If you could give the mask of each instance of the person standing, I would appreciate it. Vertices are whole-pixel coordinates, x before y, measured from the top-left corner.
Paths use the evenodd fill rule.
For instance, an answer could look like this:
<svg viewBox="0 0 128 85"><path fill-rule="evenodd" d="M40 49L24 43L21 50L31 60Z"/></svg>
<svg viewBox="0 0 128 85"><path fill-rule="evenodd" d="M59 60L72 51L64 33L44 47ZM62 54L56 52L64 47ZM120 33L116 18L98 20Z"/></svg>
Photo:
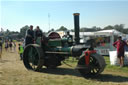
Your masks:
<svg viewBox="0 0 128 85"><path fill-rule="evenodd" d="M8 45L8 40L6 40L5 43L5 50L8 51L9 43Z"/></svg>
<svg viewBox="0 0 128 85"><path fill-rule="evenodd" d="M123 67L124 63L124 51L125 53L124 47L127 46L128 46L126 42L122 40L122 38L123 37L119 36L117 41L113 43L113 45L116 49L117 47L117 56L119 60L120 67Z"/></svg>
<svg viewBox="0 0 128 85"><path fill-rule="evenodd" d="M0 60L2 56L2 47L3 41L2 43L2 38L0 36Z"/></svg>
<svg viewBox="0 0 128 85"><path fill-rule="evenodd" d="M39 27L40 26L37 26L34 32L34 35L35 41L38 37L42 37L42 33L43 34Z"/></svg>
<svg viewBox="0 0 128 85"><path fill-rule="evenodd" d="M30 25L30 29L27 30L26 35L25 42L25 46L29 44L33 44L34 42L34 34L33 27L34 26Z"/></svg>
<svg viewBox="0 0 128 85"><path fill-rule="evenodd" d="M41 42L40 42L42 38L43 33L42 32L39 27L40 26L37 26L34 32L34 39L36 44L41 44Z"/></svg>
<svg viewBox="0 0 128 85"><path fill-rule="evenodd" d="M10 52L12 52L12 40L9 41Z"/></svg>
<svg viewBox="0 0 128 85"><path fill-rule="evenodd" d="M23 52L24 50L22 45L21 44L17 44L19 45L19 48L20 60L24 59L23 58Z"/></svg>
<svg viewBox="0 0 128 85"><path fill-rule="evenodd" d="M13 42L13 47L14 53L16 50L16 44L14 40Z"/></svg>

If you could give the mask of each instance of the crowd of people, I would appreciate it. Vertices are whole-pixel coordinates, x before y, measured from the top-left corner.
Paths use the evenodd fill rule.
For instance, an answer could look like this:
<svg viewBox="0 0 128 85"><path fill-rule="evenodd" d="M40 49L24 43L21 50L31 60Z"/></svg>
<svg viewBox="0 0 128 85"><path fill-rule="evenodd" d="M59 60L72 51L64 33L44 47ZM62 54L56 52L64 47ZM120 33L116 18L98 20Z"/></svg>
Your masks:
<svg viewBox="0 0 128 85"><path fill-rule="evenodd" d="M18 47L18 52L20 56L21 61L23 59L22 55L23 56L24 47L28 45L28 44L32 44L35 43L36 39L38 39L38 37L42 37L43 34L38 25L35 30L33 30L33 26L31 25L30 24L30 28L26 31L25 42L23 47L23 42L22 42L17 45ZM8 40L7 38L4 42L4 45L1 39L0 42L0 58L1 60L2 52L2 47L4 47L6 52L16 52L16 43L11 39Z"/></svg>
<svg viewBox="0 0 128 85"><path fill-rule="evenodd" d="M11 52L15 52L16 50L16 43L13 41L11 40L7 41L9 40L5 40L5 46L4 46L6 51L9 52L7 51Z"/></svg>
<svg viewBox="0 0 128 85"><path fill-rule="evenodd" d="M2 41L2 39L0 39L0 60L2 56L2 53L3 47L5 48L5 51L8 52L16 52L16 44L13 40L9 39L11 40L5 40L5 42ZM4 44L5 45L3 46L3 42Z"/></svg>

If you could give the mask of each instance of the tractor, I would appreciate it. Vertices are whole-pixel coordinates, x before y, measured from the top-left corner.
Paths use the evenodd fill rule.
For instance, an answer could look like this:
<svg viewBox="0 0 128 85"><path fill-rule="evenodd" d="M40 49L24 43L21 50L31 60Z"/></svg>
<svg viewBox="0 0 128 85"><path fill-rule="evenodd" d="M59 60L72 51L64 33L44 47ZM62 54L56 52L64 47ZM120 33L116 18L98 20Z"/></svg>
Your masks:
<svg viewBox="0 0 128 85"><path fill-rule="evenodd" d="M50 32L47 36L45 35L42 37L38 37L35 44L30 44L26 46L25 47L23 54L23 62L25 67L30 70L39 71L45 69L54 69L63 64L61 62L70 57L78 58L78 62L76 67L74 68L78 70L83 77L88 78L86 77L91 77L99 75L104 69L106 65L104 58L104 57L98 54L97 53L94 49L93 45L91 43L90 45L85 43L80 43L79 30L79 17L80 13L75 13L73 14L74 18L74 24L75 36L74 40L70 39L72 38L67 36L66 37L62 37L56 32ZM43 68L44 67L46 68Z"/></svg>

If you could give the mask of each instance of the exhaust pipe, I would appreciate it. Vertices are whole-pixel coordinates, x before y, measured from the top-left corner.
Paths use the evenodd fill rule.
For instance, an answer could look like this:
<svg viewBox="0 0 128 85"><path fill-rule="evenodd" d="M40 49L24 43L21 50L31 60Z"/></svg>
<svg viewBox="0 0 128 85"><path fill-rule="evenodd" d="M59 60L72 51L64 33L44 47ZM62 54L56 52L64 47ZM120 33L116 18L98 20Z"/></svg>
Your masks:
<svg viewBox="0 0 128 85"><path fill-rule="evenodd" d="M75 37L75 44L79 44L80 43L79 30L80 29L79 24L79 17L80 13L76 13L72 14L74 15L74 25Z"/></svg>

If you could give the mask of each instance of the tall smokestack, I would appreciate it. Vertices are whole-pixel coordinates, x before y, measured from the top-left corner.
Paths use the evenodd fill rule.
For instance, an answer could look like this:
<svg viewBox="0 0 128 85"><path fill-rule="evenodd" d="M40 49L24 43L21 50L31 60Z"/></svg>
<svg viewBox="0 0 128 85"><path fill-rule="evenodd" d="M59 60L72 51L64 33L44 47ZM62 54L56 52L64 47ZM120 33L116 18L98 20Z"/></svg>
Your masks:
<svg viewBox="0 0 128 85"><path fill-rule="evenodd" d="M75 43L78 44L80 43L79 30L80 29L79 24L79 17L80 13L76 13L72 14L74 15L74 25L75 37Z"/></svg>

